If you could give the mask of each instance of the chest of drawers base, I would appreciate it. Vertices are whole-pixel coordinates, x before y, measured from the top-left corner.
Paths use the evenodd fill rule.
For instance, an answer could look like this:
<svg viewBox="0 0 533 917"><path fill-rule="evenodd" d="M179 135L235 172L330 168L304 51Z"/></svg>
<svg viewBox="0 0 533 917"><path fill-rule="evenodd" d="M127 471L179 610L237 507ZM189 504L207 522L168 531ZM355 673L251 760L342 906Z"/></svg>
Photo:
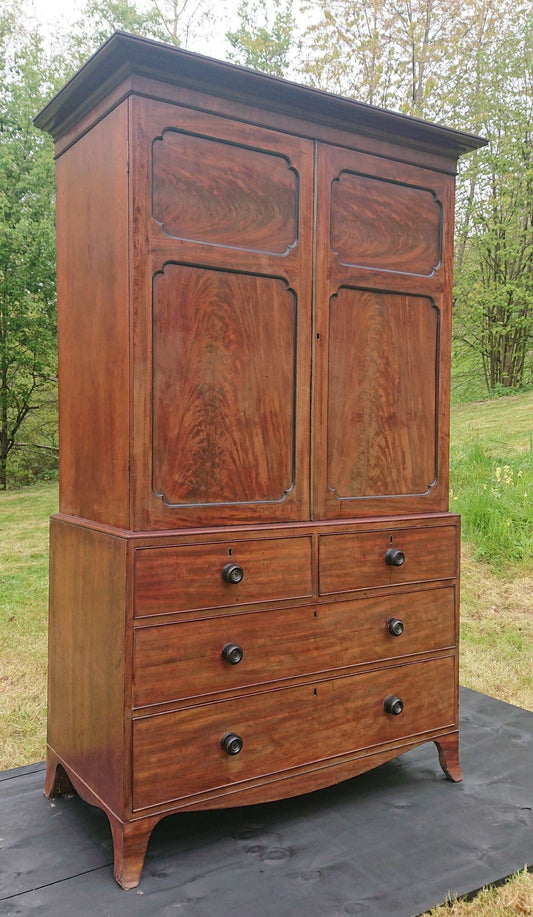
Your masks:
<svg viewBox="0 0 533 917"><path fill-rule="evenodd" d="M51 528L51 608L47 796L57 795L69 786L108 814L113 834L116 878L124 888L138 884L150 832L161 818L171 813L252 804L296 795L352 778L424 742L435 741L444 773L452 780L461 780L458 758L457 599L458 517L448 514L345 522L135 534L87 524L72 517L53 517Z"/></svg>

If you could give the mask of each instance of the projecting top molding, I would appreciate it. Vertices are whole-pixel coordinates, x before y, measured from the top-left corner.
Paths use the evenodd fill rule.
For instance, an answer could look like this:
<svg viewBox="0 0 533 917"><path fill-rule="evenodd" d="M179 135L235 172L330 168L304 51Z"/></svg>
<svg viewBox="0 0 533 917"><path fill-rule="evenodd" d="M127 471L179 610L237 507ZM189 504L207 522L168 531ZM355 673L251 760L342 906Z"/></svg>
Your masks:
<svg viewBox="0 0 533 917"><path fill-rule="evenodd" d="M117 31L98 50L35 118L35 125L51 134L56 143L75 130L76 126L94 110L105 111L105 100L109 98L113 105L134 92L146 93L148 88L137 80L152 81L150 90L154 91L154 81L183 89L221 97L241 106L260 106L279 118L287 117L300 119L307 125L306 134L314 136L311 125L322 127L316 135L324 139L324 129L338 129L416 149L451 159L485 145L486 141L480 137L329 93L158 42ZM277 128L284 129L283 123L276 123Z"/></svg>

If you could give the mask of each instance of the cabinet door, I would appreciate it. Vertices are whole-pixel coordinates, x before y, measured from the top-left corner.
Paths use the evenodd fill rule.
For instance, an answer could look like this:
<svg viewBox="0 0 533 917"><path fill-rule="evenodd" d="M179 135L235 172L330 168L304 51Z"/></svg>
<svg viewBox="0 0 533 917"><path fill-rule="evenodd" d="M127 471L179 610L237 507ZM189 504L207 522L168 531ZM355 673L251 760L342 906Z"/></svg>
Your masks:
<svg viewBox="0 0 533 917"><path fill-rule="evenodd" d="M133 158L134 190L133 224L134 248L134 472L133 515L136 529L241 522L296 520L309 515L309 402L310 366L313 151L310 142L172 105L135 99Z"/></svg>
<svg viewBox="0 0 533 917"><path fill-rule="evenodd" d="M448 444L450 268L453 196L453 179L424 169L351 151L323 146L319 149L316 296L313 518L329 518L447 510Z"/></svg>

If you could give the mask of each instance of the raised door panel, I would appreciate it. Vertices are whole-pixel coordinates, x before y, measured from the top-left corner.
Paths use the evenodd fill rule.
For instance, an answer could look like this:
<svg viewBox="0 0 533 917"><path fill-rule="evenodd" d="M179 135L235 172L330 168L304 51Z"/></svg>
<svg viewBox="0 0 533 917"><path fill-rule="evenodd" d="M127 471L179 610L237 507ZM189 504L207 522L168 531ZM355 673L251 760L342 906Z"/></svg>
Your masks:
<svg viewBox="0 0 533 917"><path fill-rule="evenodd" d="M250 148L237 143L195 136L173 129L167 130L153 143L153 216L169 237L215 245L221 245L282 255L296 243L298 211L297 185L298 177L286 156Z"/></svg>
<svg viewBox="0 0 533 917"><path fill-rule="evenodd" d="M296 299L283 280L169 264L154 279L153 314L153 491L167 507L218 506L283 503L295 485Z"/></svg>
<svg viewBox="0 0 533 917"><path fill-rule="evenodd" d="M333 497L341 503L371 497L426 495L435 485L438 429L436 400L439 358L439 313L430 298L343 288L330 301L329 334L327 437L327 485ZM354 503L353 514L358 514Z"/></svg>
<svg viewBox="0 0 533 917"><path fill-rule="evenodd" d="M232 522L290 521L309 516L309 402L310 368L312 198L313 147L307 141L173 105L133 99L132 169L134 177L133 235L137 242L134 252L134 370L133 507L134 529L164 528Z"/></svg>
<svg viewBox="0 0 533 917"><path fill-rule="evenodd" d="M341 264L430 276L440 267L442 245L441 228L443 207L432 190L390 180L343 170L331 186L331 246Z"/></svg>
<svg viewBox="0 0 533 917"><path fill-rule="evenodd" d="M449 177L389 160L332 147L319 146L318 161L316 306L314 345L314 454L313 517L317 519L447 510L447 474L453 183Z"/></svg>

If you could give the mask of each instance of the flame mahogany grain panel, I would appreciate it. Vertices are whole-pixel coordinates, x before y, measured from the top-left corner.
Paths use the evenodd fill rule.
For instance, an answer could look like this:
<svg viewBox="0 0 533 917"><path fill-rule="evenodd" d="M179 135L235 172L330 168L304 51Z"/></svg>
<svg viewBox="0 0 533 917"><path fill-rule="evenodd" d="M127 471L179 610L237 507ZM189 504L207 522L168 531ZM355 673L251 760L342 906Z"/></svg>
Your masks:
<svg viewBox="0 0 533 917"><path fill-rule="evenodd" d="M342 263L413 274L431 276L438 268L441 261L441 227L442 207L432 190L345 171L331 185L331 246Z"/></svg>
<svg viewBox="0 0 533 917"><path fill-rule="evenodd" d="M238 698L133 720L133 809L137 810L232 784L348 754L362 748L407 738L421 733L453 726L455 719L454 657L446 657L432 661L413 664L263 693L244 695ZM243 738L242 752L234 757L226 755L219 742L230 730ZM405 711L397 717L385 714L384 699L390 694L402 696ZM194 766L184 767L184 756L194 762ZM294 727L305 722L305 731ZM164 772L165 780L156 779Z"/></svg>
<svg viewBox="0 0 533 917"><path fill-rule="evenodd" d="M296 243L298 219L297 177L286 158L277 154L267 153L231 143L190 135L174 129L164 131L161 139L156 139L152 147L153 163L153 215L169 236L215 244L282 254Z"/></svg>
<svg viewBox="0 0 533 917"><path fill-rule="evenodd" d="M343 288L330 301L329 335L328 410L327 420L328 450L327 480L329 488L339 501L367 497L405 496L430 493L437 476L436 460L438 431L436 396L439 360L439 314L430 298ZM354 505L352 514L358 513Z"/></svg>
<svg viewBox="0 0 533 917"><path fill-rule="evenodd" d="M238 689L381 660L389 660L415 653L425 653L453 646L455 638L454 628L455 587L448 587L323 605L305 606L275 611L223 616L184 623L139 627L135 629L134 669L135 673L134 705L139 707ZM243 660L237 665L228 664L220 654L227 643L236 643L243 648ZM399 637L392 637L386 622L391 617L401 618L405 632Z"/></svg>
<svg viewBox="0 0 533 917"><path fill-rule="evenodd" d="M295 485L296 321L296 298L282 280L169 264L154 278L153 331L153 488L167 506L273 502L282 502Z"/></svg>

